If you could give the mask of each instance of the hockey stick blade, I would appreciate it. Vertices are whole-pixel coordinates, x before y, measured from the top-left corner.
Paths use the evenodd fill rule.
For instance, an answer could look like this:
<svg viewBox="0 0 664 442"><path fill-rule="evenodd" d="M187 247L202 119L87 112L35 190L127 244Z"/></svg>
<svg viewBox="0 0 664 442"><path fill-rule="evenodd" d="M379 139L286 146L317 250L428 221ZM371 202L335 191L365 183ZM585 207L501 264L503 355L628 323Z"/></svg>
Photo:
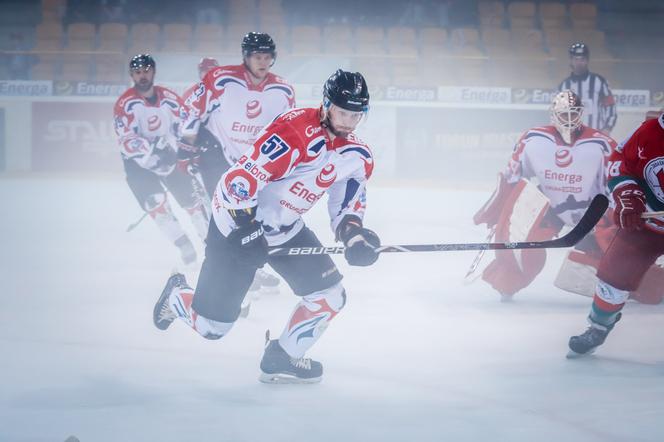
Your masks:
<svg viewBox="0 0 664 442"><path fill-rule="evenodd" d="M608 199L603 195L597 195L591 202L588 208L576 226L565 235L557 239L537 242L475 243L445 244L397 245L389 245L376 248L377 253L421 252L442 251L485 250L524 249L559 248L571 247L576 244L591 231L604 214L608 206ZM269 256L294 256L309 255L342 254L345 248L341 246L335 247L324 247L297 247L293 248L273 247L269 249Z"/></svg>

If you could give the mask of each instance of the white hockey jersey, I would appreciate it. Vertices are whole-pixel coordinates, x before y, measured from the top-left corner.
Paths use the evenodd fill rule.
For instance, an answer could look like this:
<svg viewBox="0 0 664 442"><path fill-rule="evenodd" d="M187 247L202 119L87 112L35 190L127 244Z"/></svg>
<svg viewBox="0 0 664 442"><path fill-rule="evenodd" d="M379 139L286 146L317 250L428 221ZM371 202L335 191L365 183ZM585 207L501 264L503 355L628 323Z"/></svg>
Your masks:
<svg viewBox="0 0 664 442"><path fill-rule="evenodd" d="M294 107L295 103L295 96L293 88L281 78L271 73L258 85L253 84L244 65L218 67L209 71L197 87L193 89L189 96L184 97L190 112L190 117L185 130L185 134L196 134L201 123L220 141L225 156L229 164L236 162L255 142L260 131L282 113Z"/></svg>
<svg viewBox="0 0 664 442"><path fill-rule="evenodd" d="M188 117L188 112L183 100L174 92L161 86L154 86L155 97L154 101L150 101L140 95L133 87L128 89L116 102L114 108L114 125L119 141L122 157L126 159L132 159L144 167L143 163L151 156L153 147L152 143L157 137L164 138L170 146L177 150L177 141L180 136L181 126Z"/></svg>
<svg viewBox="0 0 664 442"><path fill-rule="evenodd" d="M243 209L257 206L257 219L263 222L269 245L281 245L300 231L304 224L301 217L327 193L328 197L328 210L333 232L345 215L353 215L362 219L366 205L365 196L365 186L373 171L374 163L372 154L368 146L351 134L348 138L337 137L331 141L320 121L320 108L293 109L282 115L266 128L251 150L241 157L222 177L216 189L212 203L214 219L219 229L224 235L228 235L235 225L227 209Z"/></svg>
<svg viewBox="0 0 664 442"><path fill-rule="evenodd" d="M594 129L584 126L580 135L569 145L565 143L554 126L544 126L531 129L522 136L517 143L505 173L507 181L513 184L523 177L530 180L535 178L541 192L549 199L552 210L568 225L576 224L595 195L606 193L606 167L609 155L616 146L616 141Z"/></svg>

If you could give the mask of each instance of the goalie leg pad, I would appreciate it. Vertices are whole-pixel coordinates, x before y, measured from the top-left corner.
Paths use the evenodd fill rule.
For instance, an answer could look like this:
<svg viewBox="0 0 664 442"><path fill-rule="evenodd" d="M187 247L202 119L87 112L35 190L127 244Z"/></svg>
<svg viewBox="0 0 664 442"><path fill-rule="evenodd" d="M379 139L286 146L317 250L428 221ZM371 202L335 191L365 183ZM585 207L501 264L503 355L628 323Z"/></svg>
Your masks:
<svg viewBox="0 0 664 442"><path fill-rule="evenodd" d="M513 241L539 241L551 239L558 229L550 227L551 223L547 222L546 216L549 206L548 200L537 188L534 184L522 179L514 186L506 204L503 208L496 229L496 241L504 242ZM496 251L494 261L489 264L482 274L482 279L503 295L512 295L529 285L541 271L546 261L546 251L542 249L530 250L504 250Z"/></svg>

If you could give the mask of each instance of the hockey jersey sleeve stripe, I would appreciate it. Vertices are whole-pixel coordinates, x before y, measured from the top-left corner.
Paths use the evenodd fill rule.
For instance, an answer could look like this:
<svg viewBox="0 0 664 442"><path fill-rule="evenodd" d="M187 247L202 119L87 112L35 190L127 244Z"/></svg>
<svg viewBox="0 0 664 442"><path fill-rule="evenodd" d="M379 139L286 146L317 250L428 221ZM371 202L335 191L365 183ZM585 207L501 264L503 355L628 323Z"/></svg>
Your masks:
<svg viewBox="0 0 664 442"><path fill-rule="evenodd" d="M284 91L289 97L292 97L294 94L291 88L285 86L279 85L274 85L272 86L268 86L264 89L267 90L271 90L275 89Z"/></svg>
<svg viewBox="0 0 664 442"><path fill-rule="evenodd" d="M246 84L235 78L231 77L221 77L215 82L215 86L219 88L223 88L228 83L235 83L242 86L246 88Z"/></svg>
<svg viewBox="0 0 664 442"><path fill-rule="evenodd" d="M372 157L368 150L365 149L358 146L353 146L355 147L346 148L340 151L341 155L347 152L355 151L359 153L363 156L368 159Z"/></svg>
<svg viewBox="0 0 664 442"><path fill-rule="evenodd" d="M580 146L584 144L600 144L602 147L605 154L610 154L611 152L611 147L609 143L607 141L600 138L592 138L594 139L590 139L578 143L577 146Z"/></svg>
<svg viewBox="0 0 664 442"><path fill-rule="evenodd" d="M346 190L344 198L340 208L339 214L345 209L347 208L349 203L354 199L357 193L360 186L358 181L354 179L349 179L346 184Z"/></svg>

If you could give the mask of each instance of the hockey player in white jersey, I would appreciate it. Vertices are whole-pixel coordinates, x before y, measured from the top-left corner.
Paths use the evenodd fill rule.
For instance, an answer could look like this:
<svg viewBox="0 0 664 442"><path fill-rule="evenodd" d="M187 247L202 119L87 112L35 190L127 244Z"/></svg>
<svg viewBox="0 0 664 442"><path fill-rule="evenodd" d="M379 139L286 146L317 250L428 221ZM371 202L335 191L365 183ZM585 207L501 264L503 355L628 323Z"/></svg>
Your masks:
<svg viewBox="0 0 664 442"><path fill-rule="evenodd" d="M331 227L337 237L346 246L345 259L352 265L365 266L373 264L379 257L375 249L381 243L376 233L362 226L366 204L365 186L373 171L374 161L370 149L352 133L368 111L369 95L366 83L361 74L338 70L324 84L324 103L318 108L301 108L286 112L269 125L254 144L221 178L213 198L213 216L207 241L206 255L195 292L181 274L171 276L155 306L154 321L157 328L166 329L177 317L207 339L218 339L228 334L238 317L242 300L246 295L256 270L267 262L279 273L300 299L279 338L268 340L260 366L262 382L319 382L322 375L322 363L303 357L345 305L346 293L341 283L342 276L328 255L268 256L268 246L297 247L320 247L321 243L301 217L327 193Z"/></svg>
<svg viewBox="0 0 664 442"><path fill-rule="evenodd" d="M209 216L196 181L176 166L178 157L192 148L181 141L181 127L188 114L183 101L174 91L153 84L157 65L149 54L138 54L130 60L129 67L134 86L128 89L117 101L114 108L114 124L117 133L127 181L141 208L147 212L167 238L179 248L184 262L188 264L196 261L196 253L192 243L171 210L167 197L167 191L173 195L180 206L188 212L201 239L205 239L209 222Z"/></svg>
<svg viewBox="0 0 664 442"><path fill-rule="evenodd" d="M275 43L267 33L250 32L244 36L241 46L243 59L243 64L213 67L209 70L198 85L185 98L190 110L186 133L198 150L192 153L192 157L197 156L197 165L209 194L212 195L221 175L233 164L253 145L262 129L279 115L295 105L295 95L292 86L280 77L270 72L277 56ZM276 292L279 279L260 269L256 274L256 278L253 289L256 293L261 287L263 292Z"/></svg>
<svg viewBox="0 0 664 442"><path fill-rule="evenodd" d="M500 176L499 185L494 194L474 217L475 224L486 223L487 227L495 229L496 241L541 241L550 239L559 233L564 226L572 226L576 224L595 195L605 192L606 180L605 173L607 160L616 144L611 138L582 124L583 107L578 96L568 89L554 96L550 111L552 125L529 129L517 142L507 168ZM495 258L483 271L482 278L501 294L504 300L509 300L516 293L530 284L541 271L546 261L546 251L542 249L496 251ZM585 265L590 262L596 265L612 233L610 220L605 217L595 231L572 251L568 259ZM583 284L578 276L568 271L563 275L561 285Z"/></svg>

